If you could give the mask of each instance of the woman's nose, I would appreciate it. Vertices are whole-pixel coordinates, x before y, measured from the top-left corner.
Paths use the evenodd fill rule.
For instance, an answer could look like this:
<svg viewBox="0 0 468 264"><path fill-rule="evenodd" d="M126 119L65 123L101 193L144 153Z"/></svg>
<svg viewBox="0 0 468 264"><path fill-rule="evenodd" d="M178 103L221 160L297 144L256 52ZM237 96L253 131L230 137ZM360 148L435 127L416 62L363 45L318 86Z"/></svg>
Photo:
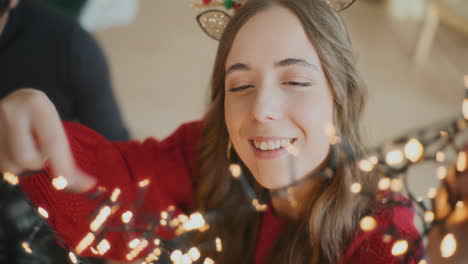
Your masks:
<svg viewBox="0 0 468 264"><path fill-rule="evenodd" d="M268 122L281 119L284 114L284 99L280 89L277 87L270 85L271 86L258 87L255 97L253 101L252 110L252 120L259 122Z"/></svg>

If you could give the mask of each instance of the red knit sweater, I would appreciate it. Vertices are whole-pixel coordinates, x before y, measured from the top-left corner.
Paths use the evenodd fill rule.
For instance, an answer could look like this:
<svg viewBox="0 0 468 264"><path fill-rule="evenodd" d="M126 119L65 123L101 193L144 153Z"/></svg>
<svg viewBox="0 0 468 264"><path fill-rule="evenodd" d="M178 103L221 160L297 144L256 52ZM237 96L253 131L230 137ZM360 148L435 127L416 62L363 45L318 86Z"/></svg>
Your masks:
<svg viewBox="0 0 468 264"><path fill-rule="evenodd" d="M136 199L138 193L137 182L147 178L151 180L141 212L156 215L171 205L187 210L194 209L194 194L191 176L197 169L197 150L200 143L202 126L201 121L184 124L165 140L159 141L151 138L141 142L136 141L124 142L110 142L95 132L78 124L65 122L64 125L74 157L79 167L97 178L98 185L106 188L109 193L116 187L120 188L122 193L119 199L124 204L132 204ZM21 186L35 205L45 208L49 213L49 223L71 248L75 248L78 243L89 231L89 215L99 206L100 201L87 199L85 194L72 194L51 188L49 173L45 173L27 178L21 181ZM379 231L392 223L396 224L398 231L410 241L418 239L419 235L413 224L413 211L405 207L396 207L379 212L375 215L379 228L370 232L359 232L343 254L342 263L400 263L401 259L390 254L393 242L384 242ZM278 218L270 209L264 214L260 228L254 264L265 264L270 249L287 221ZM133 235L114 232L109 232L106 237L113 247L102 257L106 258L124 260L129 251L127 243ZM415 245L410 243L410 247L416 248L420 255L421 245ZM419 257L414 256L408 263L417 263ZM82 253L86 256L94 256L89 249ZM96 188L87 193L96 192Z"/></svg>

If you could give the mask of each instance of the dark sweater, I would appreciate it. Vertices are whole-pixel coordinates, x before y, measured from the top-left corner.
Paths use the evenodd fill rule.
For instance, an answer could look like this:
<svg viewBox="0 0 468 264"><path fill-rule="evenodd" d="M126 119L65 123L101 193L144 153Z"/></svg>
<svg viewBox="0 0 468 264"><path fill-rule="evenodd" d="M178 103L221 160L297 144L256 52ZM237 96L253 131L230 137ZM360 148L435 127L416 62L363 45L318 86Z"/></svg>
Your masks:
<svg viewBox="0 0 468 264"><path fill-rule="evenodd" d="M112 90L108 67L102 51L91 35L82 29L75 20L48 6L45 1L35 0L21 0L19 5L10 14L7 25L0 37L0 98L4 97L15 90L22 88L34 88L45 92L55 105L62 119L70 121L77 121L96 130L110 140L127 140L129 136L125 127Z"/></svg>

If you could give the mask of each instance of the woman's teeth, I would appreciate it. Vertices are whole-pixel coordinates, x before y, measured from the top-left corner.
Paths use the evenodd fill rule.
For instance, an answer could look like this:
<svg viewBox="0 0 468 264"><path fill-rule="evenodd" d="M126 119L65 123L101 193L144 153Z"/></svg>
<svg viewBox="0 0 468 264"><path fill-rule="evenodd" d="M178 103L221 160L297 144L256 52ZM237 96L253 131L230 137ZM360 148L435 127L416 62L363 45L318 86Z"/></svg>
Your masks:
<svg viewBox="0 0 468 264"><path fill-rule="evenodd" d="M274 150L279 149L284 147L292 142L292 139L285 139L281 140L273 140L261 141L253 140L254 145L257 149L264 150Z"/></svg>

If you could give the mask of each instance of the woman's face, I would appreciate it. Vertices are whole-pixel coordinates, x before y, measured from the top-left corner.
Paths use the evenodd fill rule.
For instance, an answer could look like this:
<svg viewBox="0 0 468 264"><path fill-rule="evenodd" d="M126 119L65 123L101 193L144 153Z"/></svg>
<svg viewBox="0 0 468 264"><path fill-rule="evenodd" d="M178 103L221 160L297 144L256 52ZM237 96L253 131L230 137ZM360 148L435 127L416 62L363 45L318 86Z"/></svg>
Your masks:
<svg viewBox="0 0 468 264"><path fill-rule="evenodd" d="M332 123L333 104L329 86L318 57L314 47L308 39L298 18L286 8L275 6L254 16L238 32L226 62L225 97L225 118L231 141L237 153L261 185L270 189L282 187L292 182L292 171L297 179L303 177L315 169L326 157L330 147L329 138L325 130L326 125ZM288 143L292 144L299 152L299 156L293 157L283 146Z"/></svg>

